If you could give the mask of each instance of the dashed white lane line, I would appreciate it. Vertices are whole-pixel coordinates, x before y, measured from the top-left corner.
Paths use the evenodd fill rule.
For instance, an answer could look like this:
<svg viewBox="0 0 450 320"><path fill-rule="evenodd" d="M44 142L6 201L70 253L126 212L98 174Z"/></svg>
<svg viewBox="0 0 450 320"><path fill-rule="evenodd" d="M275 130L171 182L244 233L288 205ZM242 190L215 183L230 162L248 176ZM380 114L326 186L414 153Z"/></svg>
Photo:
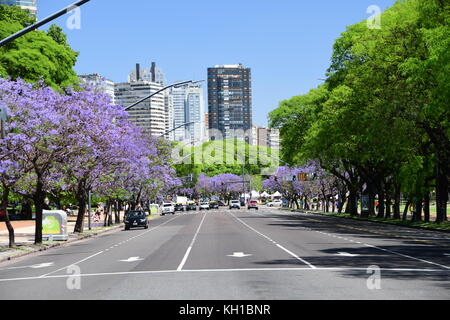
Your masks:
<svg viewBox="0 0 450 320"><path fill-rule="evenodd" d="M316 267L307 261L299 257L299 256L285 248L269 237L263 234L249 225L233 214L230 214L241 223L251 230L258 234L277 246L277 247L281 249L296 259L307 265L312 269L315 269Z"/></svg>
<svg viewBox="0 0 450 320"><path fill-rule="evenodd" d="M332 237L341 239L346 241L355 243L363 245L372 248L376 249L396 255L422 262L429 264L435 265L441 267L445 269L449 269L450 271L450 267L426 260L407 255L396 252L376 246L364 243L343 237L337 236L332 234L326 233L319 231L315 232L319 233Z"/></svg>
<svg viewBox="0 0 450 320"><path fill-rule="evenodd" d="M77 265L103 253L113 249L119 246L120 245L116 244L107 249L101 251L88 257L76 262L64 267L51 272L43 275L38 278L43 278L60 271L68 269L70 267ZM128 241L135 239L144 235L172 221L178 217L180 216L177 216L173 218L140 234L136 236L132 237L127 240Z"/></svg>
<svg viewBox="0 0 450 320"><path fill-rule="evenodd" d="M177 269L177 271L182 271L183 268L187 260L190 253L195 242L202 225L206 217L206 213L205 213L201 221L193 238L180 264Z"/></svg>

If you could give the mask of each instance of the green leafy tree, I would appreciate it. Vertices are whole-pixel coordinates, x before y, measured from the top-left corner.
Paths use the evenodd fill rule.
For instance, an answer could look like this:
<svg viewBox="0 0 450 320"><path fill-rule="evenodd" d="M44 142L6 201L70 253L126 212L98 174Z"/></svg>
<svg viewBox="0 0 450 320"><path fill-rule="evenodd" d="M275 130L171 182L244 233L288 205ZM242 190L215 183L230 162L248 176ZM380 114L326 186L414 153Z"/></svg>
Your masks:
<svg viewBox="0 0 450 320"><path fill-rule="evenodd" d="M77 60L78 53L71 49L61 28L53 26L46 32L37 30L29 33L17 39L0 49L0 77L9 77L14 80L20 78L28 82L36 82L43 79L46 84L56 89L71 86L76 86L78 83L78 78L73 68ZM3 39L32 24L35 20L25 11L16 6L10 6L0 5L0 39Z"/></svg>

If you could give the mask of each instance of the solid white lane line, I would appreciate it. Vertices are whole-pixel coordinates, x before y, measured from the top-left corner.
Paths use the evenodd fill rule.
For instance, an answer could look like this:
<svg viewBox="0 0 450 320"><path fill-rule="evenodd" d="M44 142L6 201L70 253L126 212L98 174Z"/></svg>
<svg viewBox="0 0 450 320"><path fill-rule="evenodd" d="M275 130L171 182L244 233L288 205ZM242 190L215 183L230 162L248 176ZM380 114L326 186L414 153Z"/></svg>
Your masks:
<svg viewBox="0 0 450 320"><path fill-rule="evenodd" d="M118 245L113 246L105 250L103 250L95 254L76 262L69 265L46 274L45 274L39 277L41 278L46 277L57 272L64 270L72 266L77 265L90 259L104 252L106 252L113 249L113 248ZM127 241L129 241L136 238L141 236L162 226L172 221L178 217L178 216L175 217L163 223L144 232L138 235L128 239Z"/></svg>
<svg viewBox="0 0 450 320"><path fill-rule="evenodd" d="M263 234L252 227L250 226L239 218L232 214L232 216L247 227L253 231L266 239L276 245L276 246L295 258L303 263L307 265L312 269L315 269L316 267L310 263L305 260L301 258L297 255L285 248L269 237Z"/></svg>
<svg viewBox="0 0 450 320"><path fill-rule="evenodd" d="M320 268L254 268L232 269L204 269L182 270L181 271L175 270L144 271L115 272L107 273L101 273L81 274L76 276L79 277L111 276L130 275L162 274L176 273L180 274L183 273L208 273L245 272L257 272L280 271L293 272L291 271L302 272L307 271L311 272L328 271L332 272L361 271L365 273L367 272L367 268L350 267L348 268L342 267ZM406 272L429 273L449 273L450 271L441 269L425 269L391 268L380 268L380 272ZM24 281L29 280L44 280L66 278L73 277L73 275L54 275L43 278L41 277L28 277L20 278L0 279L0 282Z"/></svg>
<svg viewBox="0 0 450 320"><path fill-rule="evenodd" d="M204 213L204 215L191 242L180 264L177 269L177 271L181 271L185 264L187 260L193 246L195 242L202 225L206 217L206 213Z"/></svg>

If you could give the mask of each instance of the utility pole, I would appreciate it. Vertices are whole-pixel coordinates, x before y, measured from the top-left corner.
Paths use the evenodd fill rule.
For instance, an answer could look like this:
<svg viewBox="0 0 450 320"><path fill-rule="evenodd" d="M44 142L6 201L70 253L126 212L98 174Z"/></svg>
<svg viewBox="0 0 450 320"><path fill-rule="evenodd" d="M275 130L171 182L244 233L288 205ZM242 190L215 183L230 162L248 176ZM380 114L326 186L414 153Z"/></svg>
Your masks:
<svg viewBox="0 0 450 320"><path fill-rule="evenodd" d="M82 0L72 4L61 10L44 19L43 20L32 25L0 41L0 47L1 47L11 42L20 37L25 35L30 32L48 23L69 12L76 8L81 6L86 3L90 1L91 0Z"/></svg>

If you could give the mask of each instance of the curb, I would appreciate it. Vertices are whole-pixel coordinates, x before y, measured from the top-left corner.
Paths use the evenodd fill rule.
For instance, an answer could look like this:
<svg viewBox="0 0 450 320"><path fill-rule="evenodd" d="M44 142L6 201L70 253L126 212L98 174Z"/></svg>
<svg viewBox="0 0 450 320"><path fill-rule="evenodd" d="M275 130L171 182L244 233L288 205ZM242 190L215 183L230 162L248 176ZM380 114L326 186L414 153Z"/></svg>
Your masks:
<svg viewBox="0 0 450 320"><path fill-rule="evenodd" d="M111 232L116 231L119 229L123 228L123 223L118 225L114 226L107 230L101 230L97 232L93 232L88 234L81 234L79 237L70 239L67 241L48 244L48 246L40 248L36 247L34 248L32 247L30 251L25 252L14 255L7 256L0 259L0 263L11 261L14 259L20 258L34 253L43 252L54 248L68 246L74 243L105 234ZM21 249L13 249L10 251L17 251Z"/></svg>
<svg viewBox="0 0 450 320"><path fill-rule="evenodd" d="M386 224L399 227L402 227L415 229L427 231L432 231L445 233L450 234L450 230L441 229L429 228L418 226L406 225L393 223L388 221L384 222L385 221L378 221L361 218L355 218L355 219L347 217L333 215L329 215L324 213L307 211L301 211L289 209L289 210L285 209L281 209L279 210L286 211L302 213L306 213L324 216L339 218L345 219L349 219L354 221L358 221L369 222L379 224Z"/></svg>

